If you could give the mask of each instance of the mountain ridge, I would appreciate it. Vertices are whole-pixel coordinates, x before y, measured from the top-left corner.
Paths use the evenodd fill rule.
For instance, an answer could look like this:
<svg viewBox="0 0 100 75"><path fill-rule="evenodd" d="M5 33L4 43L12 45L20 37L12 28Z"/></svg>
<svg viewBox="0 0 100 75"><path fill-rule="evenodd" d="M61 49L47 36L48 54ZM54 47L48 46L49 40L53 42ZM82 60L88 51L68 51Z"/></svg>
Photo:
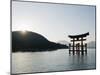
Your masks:
<svg viewBox="0 0 100 75"><path fill-rule="evenodd" d="M95 48L96 46L96 41L91 41L87 43L87 47L90 48ZM69 42L68 42L64 40L59 40L61 41L56 42L62 44L69 45Z"/></svg>

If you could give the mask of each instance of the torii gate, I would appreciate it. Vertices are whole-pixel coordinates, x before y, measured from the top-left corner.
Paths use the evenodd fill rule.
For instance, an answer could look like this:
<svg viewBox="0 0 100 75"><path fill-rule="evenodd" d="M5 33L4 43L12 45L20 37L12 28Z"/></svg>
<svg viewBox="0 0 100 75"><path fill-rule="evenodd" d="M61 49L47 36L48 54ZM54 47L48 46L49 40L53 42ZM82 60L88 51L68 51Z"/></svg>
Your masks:
<svg viewBox="0 0 100 75"><path fill-rule="evenodd" d="M86 37L85 39L83 38L89 35L89 32L86 33L78 35L70 35L67 37L71 38L71 42L74 44L70 45L72 44L69 44L69 51L74 51L72 52L77 51L83 51L81 52L86 51L87 53L87 43L84 44L83 41L86 41ZM76 44L74 43L78 41L80 41L80 43L76 43ZM71 50L71 48L72 48L72 49ZM84 50L84 48L85 48L85 49Z"/></svg>

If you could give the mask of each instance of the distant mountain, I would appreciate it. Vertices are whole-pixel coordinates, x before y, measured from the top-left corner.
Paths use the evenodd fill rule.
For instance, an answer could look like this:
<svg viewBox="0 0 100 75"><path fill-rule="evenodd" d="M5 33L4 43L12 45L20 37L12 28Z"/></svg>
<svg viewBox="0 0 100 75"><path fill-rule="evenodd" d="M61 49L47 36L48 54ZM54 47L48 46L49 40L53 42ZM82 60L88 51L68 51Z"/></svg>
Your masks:
<svg viewBox="0 0 100 75"><path fill-rule="evenodd" d="M90 41L92 42L87 43L87 47L90 48L95 48L96 46L96 42L94 41Z"/></svg>
<svg viewBox="0 0 100 75"><path fill-rule="evenodd" d="M57 43L63 44L68 46L69 44L70 43L64 40L60 40L62 41L58 41Z"/></svg>
<svg viewBox="0 0 100 75"><path fill-rule="evenodd" d="M68 46L58 43L52 42L48 40L43 36L37 33L33 32L27 31L24 33L23 33L20 31L15 31L13 32L12 33L12 50L13 52L20 51L25 51L23 52L28 51L33 51L31 52L38 51L50 51L55 49L68 48Z"/></svg>
<svg viewBox="0 0 100 75"><path fill-rule="evenodd" d="M92 42L88 42L87 45L88 48L95 48L96 42L94 41L90 41ZM62 41L58 41L57 43L63 44L68 46L69 44L70 43L64 40L60 40Z"/></svg>

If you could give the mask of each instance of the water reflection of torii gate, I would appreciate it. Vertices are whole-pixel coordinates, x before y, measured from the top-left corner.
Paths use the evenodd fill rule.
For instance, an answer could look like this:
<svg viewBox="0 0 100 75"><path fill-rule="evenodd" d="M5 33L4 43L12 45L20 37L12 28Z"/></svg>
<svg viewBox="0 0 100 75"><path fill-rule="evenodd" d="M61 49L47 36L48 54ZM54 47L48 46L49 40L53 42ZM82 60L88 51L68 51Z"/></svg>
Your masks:
<svg viewBox="0 0 100 75"><path fill-rule="evenodd" d="M87 43L84 44L83 41L86 41L86 37L85 39L83 38L89 35L89 32L86 33L78 35L70 35L67 37L71 38L72 46L70 43L69 46L69 53L72 51L74 55L75 51L79 52L80 51L81 51L83 55L84 51L87 53ZM76 43L77 41L78 43ZM79 42L79 41L80 41L81 42Z"/></svg>

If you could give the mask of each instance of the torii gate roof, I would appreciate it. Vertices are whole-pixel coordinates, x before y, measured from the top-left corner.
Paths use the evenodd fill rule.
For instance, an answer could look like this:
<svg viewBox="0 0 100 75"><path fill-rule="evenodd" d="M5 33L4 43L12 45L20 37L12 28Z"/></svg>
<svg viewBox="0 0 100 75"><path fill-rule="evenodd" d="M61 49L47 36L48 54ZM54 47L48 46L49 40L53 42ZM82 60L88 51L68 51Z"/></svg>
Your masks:
<svg viewBox="0 0 100 75"><path fill-rule="evenodd" d="M89 35L89 32L86 33L78 35L70 35L67 37L74 38L78 38L85 37Z"/></svg>

